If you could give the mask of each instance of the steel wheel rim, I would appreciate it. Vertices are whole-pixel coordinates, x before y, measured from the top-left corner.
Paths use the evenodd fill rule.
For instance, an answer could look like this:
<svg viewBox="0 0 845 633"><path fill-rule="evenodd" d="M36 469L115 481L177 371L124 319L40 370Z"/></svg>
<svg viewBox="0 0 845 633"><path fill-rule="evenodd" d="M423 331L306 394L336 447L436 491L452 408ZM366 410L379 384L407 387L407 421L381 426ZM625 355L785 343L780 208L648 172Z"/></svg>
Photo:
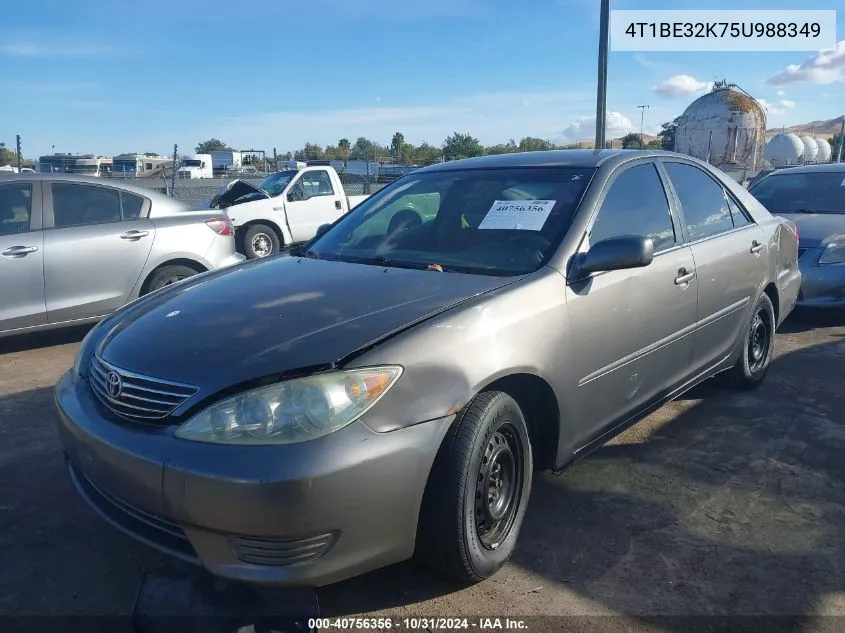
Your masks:
<svg viewBox="0 0 845 633"><path fill-rule="evenodd" d="M753 318L750 326L747 346L749 362L749 368L752 373L758 373L764 366L769 353L771 343L770 330L769 324L767 323L765 311L761 310L756 313Z"/></svg>
<svg viewBox="0 0 845 633"><path fill-rule="evenodd" d="M516 431L510 424L506 424L493 433L485 447L478 473L474 505L476 534L483 547L489 550L496 550L507 537L514 523L520 501L523 479L523 459L521 442Z"/></svg>
<svg viewBox="0 0 845 633"><path fill-rule="evenodd" d="M269 236L264 233L257 233L251 240L252 251L259 257L264 257L270 254L272 250L272 242Z"/></svg>

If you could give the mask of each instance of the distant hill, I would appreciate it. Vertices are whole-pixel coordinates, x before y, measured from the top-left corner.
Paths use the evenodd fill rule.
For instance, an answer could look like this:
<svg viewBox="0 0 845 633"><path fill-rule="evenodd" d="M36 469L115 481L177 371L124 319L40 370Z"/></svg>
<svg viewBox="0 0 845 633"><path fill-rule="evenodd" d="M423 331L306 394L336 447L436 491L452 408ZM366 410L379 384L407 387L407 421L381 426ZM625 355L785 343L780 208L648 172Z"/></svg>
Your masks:
<svg viewBox="0 0 845 633"><path fill-rule="evenodd" d="M818 121L812 121L808 123L791 126L784 129L787 133L804 134L815 134L816 136L829 139L840 132L843 120L845 115L833 119ZM772 128L767 130L767 134L772 135L783 132L784 128Z"/></svg>
<svg viewBox="0 0 845 633"><path fill-rule="evenodd" d="M591 140L586 140L563 146L569 149L592 149L595 143ZM616 138L609 141L613 149L620 149L622 146L622 137ZM643 138L645 145L650 142L660 140L655 136L651 136L647 134L643 134Z"/></svg>

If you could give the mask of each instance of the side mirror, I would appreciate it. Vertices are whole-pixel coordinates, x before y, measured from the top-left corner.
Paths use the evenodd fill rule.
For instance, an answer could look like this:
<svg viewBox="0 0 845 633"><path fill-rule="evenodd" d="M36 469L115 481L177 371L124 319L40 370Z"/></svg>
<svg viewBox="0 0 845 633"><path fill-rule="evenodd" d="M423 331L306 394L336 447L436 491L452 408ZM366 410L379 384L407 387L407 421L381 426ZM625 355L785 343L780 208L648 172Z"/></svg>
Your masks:
<svg viewBox="0 0 845 633"><path fill-rule="evenodd" d="M628 269L648 266L653 261L654 253L654 245L652 239L640 236L622 236L601 241L595 244L583 255L576 265L578 273L587 274L595 272Z"/></svg>
<svg viewBox="0 0 845 633"><path fill-rule="evenodd" d="M315 237L319 237L326 233L331 227L333 225L329 224L324 224L319 226L316 232Z"/></svg>

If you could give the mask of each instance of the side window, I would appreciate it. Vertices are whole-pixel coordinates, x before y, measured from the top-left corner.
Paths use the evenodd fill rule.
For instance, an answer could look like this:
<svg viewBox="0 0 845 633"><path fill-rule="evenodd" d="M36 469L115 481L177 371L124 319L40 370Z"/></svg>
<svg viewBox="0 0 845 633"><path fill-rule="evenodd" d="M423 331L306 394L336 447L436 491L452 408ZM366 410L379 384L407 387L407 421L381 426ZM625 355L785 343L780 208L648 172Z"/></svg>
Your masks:
<svg viewBox="0 0 845 633"><path fill-rule="evenodd" d="M62 228L116 222L121 221L121 208L119 191L113 189L95 186L63 183L53 183L52 188L54 223L54 228Z"/></svg>
<svg viewBox="0 0 845 633"><path fill-rule="evenodd" d="M28 183L13 183L0 186L0 236L29 232L30 228L32 199L32 185Z"/></svg>
<svg viewBox="0 0 845 633"><path fill-rule="evenodd" d="M327 171L323 170L318 170L304 173L297 184L300 186L302 191L307 198L321 196L328 196L335 195L330 178Z"/></svg>
<svg viewBox="0 0 845 633"><path fill-rule="evenodd" d="M747 226L745 225L753 224L747 213L743 210L732 196L726 190L725 194L731 214L734 227Z"/></svg>
<svg viewBox="0 0 845 633"><path fill-rule="evenodd" d="M632 167L625 170L613 181L600 209L589 235L590 245L609 238L631 235L640 235L653 239L655 252L670 248L676 244L676 235L665 190L656 167L650 163Z"/></svg>
<svg viewBox="0 0 845 633"><path fill-rule="evenodd" d="M676 191L683 211L691 241L705 238L733 229L734 224L723 187L705 172L695 166L674 162L666 162L664 164Z"/></svg>
<svg viewBox="0 0 845 633"><path fill-rule="evenodd" d="M129 220L134 220L139 218L143 206L144 200L142 197L122 191L120 192L122 211L122 217L124 221Z"/></svg>

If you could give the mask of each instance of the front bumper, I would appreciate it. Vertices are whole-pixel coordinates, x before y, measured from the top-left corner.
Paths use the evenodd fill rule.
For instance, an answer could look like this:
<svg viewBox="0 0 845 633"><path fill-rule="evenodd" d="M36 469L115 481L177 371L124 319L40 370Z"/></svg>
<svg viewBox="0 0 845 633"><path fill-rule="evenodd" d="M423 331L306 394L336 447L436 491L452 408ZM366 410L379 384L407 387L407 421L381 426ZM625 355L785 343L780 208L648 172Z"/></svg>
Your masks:
<svg viewBox="0 0 845 633"><path fill-rule="evenodd" d="M797 304L802 307L823 308L845 308L845 264L816 265L817 255L811 262L801 263L802 280L801 289ZM805 262L809 256L817 254L807 252L803 258Z"/></svg>
<svg viewBox="0 0 845 633"><path fill-rule="evenodd" d="M59 432L72 479L80 495L105 519L135 538L159 550L206 568L212 574L239 581L287 586L323 586L410 558L413 554L420 503L430 468L452 416L386 433L375 433L359 422L320 440L290 446L242 447L196 443L173 438L172 428L152 429L111 421L82 378L75 382L68 371L55 387Z"/></svg>

